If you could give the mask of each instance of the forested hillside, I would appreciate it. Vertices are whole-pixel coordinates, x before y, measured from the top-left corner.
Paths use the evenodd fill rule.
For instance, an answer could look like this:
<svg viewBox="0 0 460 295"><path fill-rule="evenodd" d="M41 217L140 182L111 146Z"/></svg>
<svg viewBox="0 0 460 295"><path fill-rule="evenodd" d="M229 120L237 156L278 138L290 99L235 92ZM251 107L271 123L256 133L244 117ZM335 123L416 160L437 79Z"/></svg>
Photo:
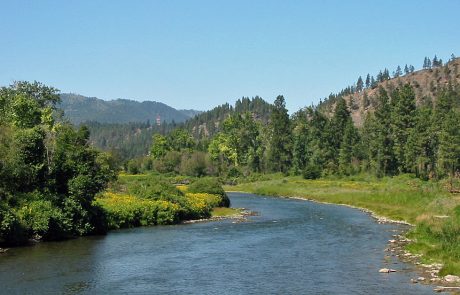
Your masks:
<svg viewBox="0 0 460 295"><path fill-rule="evenodd" d="M269 119L270 109L270 104L258 96L252 98L244 97L236 101L235 106L233 106L227 103L216 107L211 110L198 115L186 121L184 125L185 129L189 130L195 138L207 138L211 137L221 130L221 123L232 114L242 114L249 111L255 120L266 123Z"/></svg>
<svg viewBox="0 0 460 295"><path fill-rule="evenodd" d="M367 113L375 110L378 104L377 98L380 86L390 94L398 87L407 84L412 85L415 95L417 106L425 106L431 104L436 104L436 100L440 93L446 86L450 85L454 88L459 87L460 83L460 58L456 58L453 54L445 64L441 59L436 56L432 59L425 57L421 70L415 70L414 66L405 64L404 68L398 65L391 75L388 69L386 68L375 76L367 74L364 78L360 76L355 84L347 87L337 94L332 94L320 103L320 108L326 113L330 113L339 97L344 98L350 108L352 118L356 125L362 126Z"/></svg>
<svg viewBox="0 0 460 295"><path fill-rule="evenodd" d="M66 118L70 120L73 124L79 124L83 122L93 121L101 123L114 123L145 122L149 121L155 123L159 115L160 122L183 122L193 116L201 112L193 110L177 110L163 103L152 101L139 102L125 99L121 99L106 101L93 97L87 97L76 94L65 93L60 95L61 101L57 107L63 110Z"/></svg>
<svg viewBox="0 0 460 295"><path fill-rule="evenodd" d="M103 150L110 151L117 155L122 161L138 157L147 155L151 146L153 134L157 133L165 135L175 128L183 128L187 130L196 138L206 139L211 137L221 130L221 123L227 118L233 114L241 114L245 112L251 112L252 116L259 121L266 123L268 121L270 112L270 105L259 97L251 98L243 98L236 101L235 106L231 106L229 103L216 107L209 111L201 113L183 123L170 123L164 122L159 126L150 121L135 123L114 124L94 122L86 122L91 134L90 141L93 145ZM195 114L197 111L188 110L188 114Z"/></svg>

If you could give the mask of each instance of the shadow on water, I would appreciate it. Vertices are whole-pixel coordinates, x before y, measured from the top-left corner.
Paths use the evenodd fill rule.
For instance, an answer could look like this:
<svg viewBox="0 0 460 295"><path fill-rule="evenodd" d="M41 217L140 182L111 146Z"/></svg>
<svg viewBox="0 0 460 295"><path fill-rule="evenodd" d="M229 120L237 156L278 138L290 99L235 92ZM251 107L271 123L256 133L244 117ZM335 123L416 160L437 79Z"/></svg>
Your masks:
<svg viewBox="0 0 460 295"><path fill-rule="evenodd" d="M384 249L391 235L404 231L406 227L395 225L383 225L375 223L368 215L350 208L293 200L232 193L230 197L234 207L242 207L257 211L260 215L251 217L248 222L234 223L230 220L182 225L137 228L115 231L106 236L82 238L63 242L43 243L30 247L12 249L0 257L0 293L15 294L57 293L64 294L297 294L433 294L432 287L411 284L410 279L417 276L412 266L391 258L385 258ZM389 267L399 270L397 274L379 274L378 268Z"/></svg>

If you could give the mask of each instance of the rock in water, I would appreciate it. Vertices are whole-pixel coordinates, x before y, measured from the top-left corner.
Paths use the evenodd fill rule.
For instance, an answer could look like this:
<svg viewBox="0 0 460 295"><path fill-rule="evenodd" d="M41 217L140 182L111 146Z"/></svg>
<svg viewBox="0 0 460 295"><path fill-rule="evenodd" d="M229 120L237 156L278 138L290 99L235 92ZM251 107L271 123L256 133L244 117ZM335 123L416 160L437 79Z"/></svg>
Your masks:
<svg viewBox="0 0 460 295"><path fill-rule="evenodd" d="M393 269L383 268L379 270L379 273L388 273L395 272L397 271Z"/></svg>

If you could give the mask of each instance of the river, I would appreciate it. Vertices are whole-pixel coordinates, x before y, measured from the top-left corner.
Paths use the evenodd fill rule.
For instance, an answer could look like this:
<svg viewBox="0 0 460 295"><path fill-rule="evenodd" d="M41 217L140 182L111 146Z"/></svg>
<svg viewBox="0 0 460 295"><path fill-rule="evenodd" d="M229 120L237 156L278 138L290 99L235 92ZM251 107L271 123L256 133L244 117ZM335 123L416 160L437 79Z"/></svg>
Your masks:
<svg viewBox="0 0 460 295"><path fill-rule="evenodd" d="M105 236L87 237L61 242L48 242L29 247L15 248L0 256L0 294L221 294L433 294L432 286L410 283L410 279L418 277L413 266L394 259L385 259L385 246L392 235L400 233L407 228L401 225L377 224L369 215L357 210L340 206L320 204L298 200L256 196L247 194L231 193L230 197L233 207L242 207L257 211L260 215L249 217L248 222L236 223L232 220L168 226L146 227L114 231ZM385 266L397 269L398 273L382 274L377 271Z"/></svg>

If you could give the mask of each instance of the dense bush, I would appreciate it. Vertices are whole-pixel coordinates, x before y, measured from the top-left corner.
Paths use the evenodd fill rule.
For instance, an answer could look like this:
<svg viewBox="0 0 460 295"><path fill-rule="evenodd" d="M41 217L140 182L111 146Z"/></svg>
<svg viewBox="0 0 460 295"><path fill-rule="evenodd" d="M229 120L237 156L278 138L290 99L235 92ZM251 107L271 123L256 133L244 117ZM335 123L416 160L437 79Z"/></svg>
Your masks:
<svg viewBox="0 0 460 295"><path fill-rule="evenodd" d="M105 193L103 196L96 198L94 204L103 208L106 213L108 225L110 229L114 229L130 227L151 225L170 224L176 223L179 219L180 209L179 205L163 200L158 200L144 199L129 195L110 193Z"/></svg>
<svg viewBox="0 0 460 295"><path fill-rule="evenodd" d="M182 197L183 197L183 193L173 185L169 181L164 178L157 176L153 175L149 175L149 176L130 179L129 181L125 181L125 184L129 193L137 197L149 199L160 200L165 200L176 201Z"/></svg>
<svg viewBox="0 0 460 295"><path fill-rule="evenodd" d="M56 107L59 97L57 90L38 83L16 82L13 86L0 88L0 244L21 244L32 238L37 239L53 240L82 235L104 232L104 215L102 211L91 205L96 194L105 189L108 182L116 177L114 163L107 155L97 151L89 145L89 130L83 126L77 129L60 119Z"/></svg>
<svg viewBox="0 0 460 295"><path fill-rule="evenodd" d="M11 245L17 245L24 244L27 240L28 236L24 225L21 223L19 218L16 213L5 205L0 204L0 244Z"/></svg>
<svg viewBox="0 0 460 295"><path fill-rule="evenodd" d="M188 188L188 192L193 193L206 193L210 194L217 195L222 199L219 203L219 206L226 207L230 207L230 201L224 190L218 180L214 178L201 178L192 183Z"/></svg>

